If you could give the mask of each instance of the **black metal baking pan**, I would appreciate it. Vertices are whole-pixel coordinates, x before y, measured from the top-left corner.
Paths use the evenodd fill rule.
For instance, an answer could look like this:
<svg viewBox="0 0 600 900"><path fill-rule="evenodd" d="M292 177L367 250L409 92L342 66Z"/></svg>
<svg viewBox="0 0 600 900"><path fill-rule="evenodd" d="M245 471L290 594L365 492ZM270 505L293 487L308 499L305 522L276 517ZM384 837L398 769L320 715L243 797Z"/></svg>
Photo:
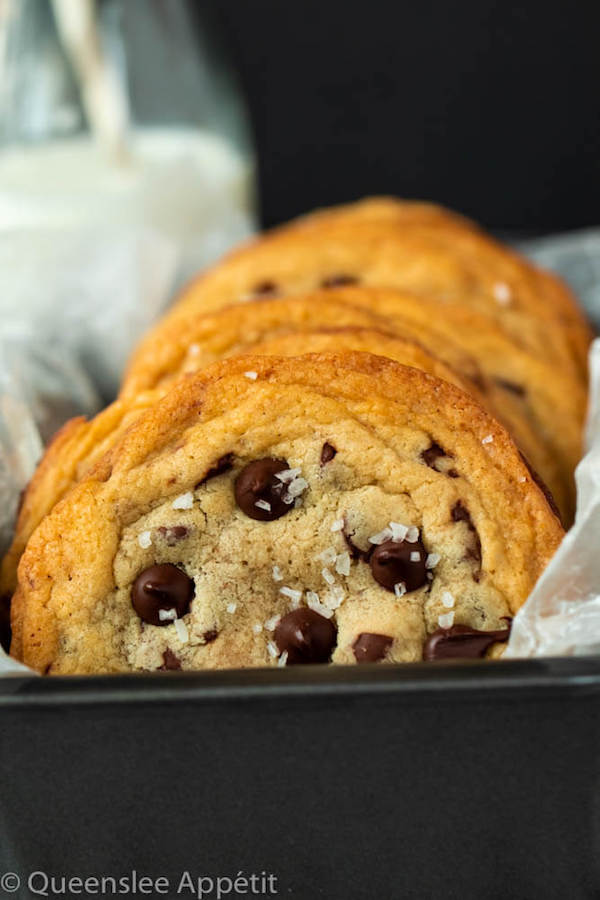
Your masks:
<svg viewBox="0 0 600 900"><path fill-rule="evenodd" d="M600 896L600 660L579 658L393 666L321 667L116 677L11 679L0 682L1 823L0 896L9 896L17 875L21 886L11 896L29 898L28 877L38 892L50 877L88 879L89 892L65 889L45 896L99 896L94 879L107 878L105 895L194 896L212 897L223 896L276 896L310 900L400 900L436 898L519 900L596 898ZM124 878L122 894L112 893L111 879Z"/></svg>

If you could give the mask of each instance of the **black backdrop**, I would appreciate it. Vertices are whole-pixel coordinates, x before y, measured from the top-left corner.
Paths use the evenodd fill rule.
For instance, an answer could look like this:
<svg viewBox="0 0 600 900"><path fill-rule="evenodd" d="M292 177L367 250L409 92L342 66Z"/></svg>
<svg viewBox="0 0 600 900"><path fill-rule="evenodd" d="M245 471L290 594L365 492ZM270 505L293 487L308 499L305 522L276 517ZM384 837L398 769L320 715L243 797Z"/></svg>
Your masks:
<svg viewBox="0 0 600 900"><path fill-rule="evenodd" d="M310 0L215 0L214 6L247 97L259 153L262 211L268 225L312 207L347 200L366 194L387 192L441 201L474 216L494 228L537 231L600 224L600 2L596 0Z"/></svg>

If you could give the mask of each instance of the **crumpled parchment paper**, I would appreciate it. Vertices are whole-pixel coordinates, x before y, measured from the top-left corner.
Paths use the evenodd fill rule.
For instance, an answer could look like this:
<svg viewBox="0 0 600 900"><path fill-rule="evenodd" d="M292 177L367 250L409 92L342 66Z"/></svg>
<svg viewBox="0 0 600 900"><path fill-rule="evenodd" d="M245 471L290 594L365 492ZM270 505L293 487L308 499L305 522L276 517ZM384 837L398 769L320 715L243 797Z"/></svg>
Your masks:
<svg viewBox="0 0 600 900"><path fill-rule="evenodd" d="M87 235L65 242L57 255L40 253L40 268L35 277L28 270L26 237L11 236L12 244L0 242L0 499L0 539L6 543L19 492L30 477L42 449L44 428L52 428L60 417L94 412L101 397L111 397L131 345L163 307L176 265L174 249L156 235L129 235L127 240ZM575 523L515 620L504 658L593 654L600 651L600 380L600 338L591 349L591 397L587 431L587 452L577 469L578 510ZM593 323L600 324L600 230L522 243L519 249L541 264L559 272L577 292ZM21 675L30 671L0 651L0 676Z"/></svg>

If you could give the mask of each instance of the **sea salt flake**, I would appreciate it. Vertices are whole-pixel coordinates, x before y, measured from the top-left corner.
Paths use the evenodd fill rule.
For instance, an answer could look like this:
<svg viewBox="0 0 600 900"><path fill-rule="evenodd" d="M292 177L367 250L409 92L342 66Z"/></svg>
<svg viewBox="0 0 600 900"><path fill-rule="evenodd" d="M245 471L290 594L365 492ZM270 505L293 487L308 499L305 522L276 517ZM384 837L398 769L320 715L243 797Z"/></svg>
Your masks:
<svg viewBox="0 0 600 900"><path fill-rule="evenodd" d="M267 644L267 650L269 654L272 658L277 658L279 655L279 650L275 643L270 640Z"/></svg>
<svg viewBox="0 0 600 900"><path fill-rule="evenodd" d="M254 634L257 635L261 633L263 629L263 625L260 623L255 623L252 628Z"/></svg>
<svg viewBox="0 0 600 900"><path fill-rule="evenodd" d="M335 548L332 546L330 546L320 554L317 558L327 565L332 564L336 561L337 555Z"/></svg>
<svg viewBox="0 0 600 900"><path fill-rule="evenodd" d="M445 614L438 615L438 626L444 629L448 629L451 628L454 622L454 610Z"/></svg>
<svg viewBox="0 0 600 900"><path fill-rule="evenodd" d="M237 608L237 603L233 602L231 602L226 606L226 611L230 614L236 613L235 612Z"/></svg>
<svg viewBox="0 0 600 900"><path fill-rule="evenodd" d="M350 556L348 552L343 552L336 557L335 564L335 571L339 574L347 577L350 573Z"/></svg>
<svg viewBox="0 0 600 900"><path fill-rule="evenodd" d="M518 480L519 483L524 483L527 481L526 476L520 476Z"/></svg>
<svg viewBox="0 0 600 900"><path fill-rule="evenodd" d="M189 634L188 629L185 623L182 619L176 619L174 623L175 630L178 638L181 643L189 643Z"/></svg>
<svg viewBox="0 0 600 900"><path fill-rule="evenodd" d="M283 580L283 575L280 570L279 566L275 565L272 568L272 576L274 581L278 582Z"/></svg>
<svg viewBox="0 0 600 900"><path fill-rule="evenodd" d="M151 531L147 530L142 532L138 535L138 543L141 548L145 549L151 546L152 540Z"/></svg>
<svg viewBox="0 0 600 900"><path fill-rule="evenodd" d="M258 376L257 372L253 371L246 371L243 376L250 380L254 381L256 380Z"/></svg>
<svg viewBox="0 0 600 900"><path fill-rule="evenodd" d="M344 519L342 518L343 519L338 519L333 522L330 528L331 532L338 532L343 530L344 526Z"/></svg>
<svg viewBox="0 0 600 900"><path fill-rule="evenodd" d="M296 478L288 484L287 491L288 495L295 498L300 496L308 487L308 482L302 477Z"/></svg>
<svg viewBox="0 0 600 900"><path fill-rule="evenodd" d="M264 624L264 629L271 632L275 630L280 619L280 616L277 614L267 620Z"/></svg>
<svg viewBox="0 0 600 900"><path fill-rule="evenodd" d="M411 543L415 543L419 538L419 529L415 526L410 526L407 530L406 538L405 538L407 542Z"/></svg>
<svg viewBox="0 0 600 900"><path fill-rule="evenodd" d="M285 667L288 659L288 652L286 649L281 655L279 658L277 663L278 667Z"/></svg>
<svg viewBox="0 0 600 900"><path fill-rule="evenodd" d="M493 287L493 294L495 299L500 305L505 306L510 304L512 297L512 292L510 286L503 282L496 282Z"/></svg>
<svg viewBox="0 0 600 900"><path fill-rule="evenodd" d="M339 608L343 602L346 596L343 587L340 585L334 585L323 600L324 605L330 609L335 610Z"/></svg>
<svg viewBox="0 0 600 900"><path fill-rule="evenodd" d="M176 497L171 504L173 509L179 510L184 509L192 509L194 501L194 497L193 492L189 491Z"/></svg>
<svg viewBox="0 0 600 900"><path fill-rule="evenodd" d="M421 553L418 551L411 551L410 556L410 561L413 562L419 562L421 559Z"/></svg>
<svg viewBox="0 0 600 900"><path fill-rule="evenodd" d="M189 346L188 352L190 356L196 356L200 353L201 349L200 345L196 343L194 343Z"/></svg>
<svg viewBox="0 0 600 900"><path fill-rule="evenodd" d="M158 613L159 617L159 621L175 621L177 618L177 613L175 608L170 609L159 609Z"/></svg>
<svg viewBox="0 0 600 900"><path fill-rule="evenodd" d="M319 601L318 596L315 600L312 596L309 601L307 594L307 605L314 611L326 618L331 618L333 615L333 610L324 604Z"/></svg>
<svg viewBox="0 0 600 900"><path fill-rule="evenodd" d="M442 594L441 601L444 607L449 609L453 608L455 604L455 600L452 594L448 591L444 591Z"/></svg>
<svg viewBox="0 0 600 900"><path fill-rule="evenodd" d="M335 579L333 575L330 570L325 566L321 571L322 576L327 583L331 585L335 584Z"/></svg>
<svg viewBox="0 0 600 900"><path fill-rule="evenodd" d="M386 527L381 531L368 537L368 541L372 544L379 545L392 538L392 532L390 528Z"/></svg>
<svg viewBox="0 0 600 900"><path fill-rule="evenodd" d="M490 434L483 438L481 442L483 444L489 444L493 442L493 435Z"/></svg>
<svg viewBox="0 0 600 900"><path fill-rule="evenodd" d="M438 553L429 553L427 556L425 566L426 564L426 569L431 569L435 567L440 561L441 557Z"/></svg>
<svg viewBox="0 0 600 900"><path fill-rule="evenodd" d="M283 595L293 600L297 600L299 601L302 597L302 591L293 589L287 586L281 587L279 592Z"/></svg>
<svg viewBox="0 0 600 900"><path fill-rule="evenodd" d="M397 542L402 542L406 537L408 531L408 527L400 523L390 522L389 527L392 537L391 536L392 541Z"/></svg>
<svg viewBox="0 0 600 900"><path fill-rule="evenodd" d="M397 597L402 597L406 592L406 586L404 582L399 582L394 585L394 592Z"/></svg>
<svg viewBox="0 0 600 900"><path fill-rule="evenodd" d="M255 506L266 511L271 511L271 504L267 501L262 499L258 499L260 500L255 501Z"/></svg>
<svg viewBox="0 0 600 900"><path fill-rule="evenodd" d="M284 483L288 483L295 480L299 476L301 475L301 468L290 468L281 471L275 474L275 478Z"/></svg>

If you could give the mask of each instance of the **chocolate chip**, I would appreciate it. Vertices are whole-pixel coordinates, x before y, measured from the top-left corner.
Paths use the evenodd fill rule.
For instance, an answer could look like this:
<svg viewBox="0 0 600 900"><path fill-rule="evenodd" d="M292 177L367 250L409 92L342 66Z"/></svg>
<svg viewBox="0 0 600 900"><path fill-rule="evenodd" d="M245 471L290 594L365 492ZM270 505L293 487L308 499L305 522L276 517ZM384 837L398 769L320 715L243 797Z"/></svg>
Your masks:
<svg viewBox="0 0 600 900"><path fill-rule="evenodd" d="M367 551L363 551L352 541L351 537L344 530L342 533L350 554L353 559L357 559L361 558L366 560L370 557L371 550Z"/></svg>
<svg viewBox="0 0 600 900"><path fill-rule="evenodd" d="M336 456L337 452L336 448L328 442L323 443L320 460L322 466L329 462Z"/></svg>
<svg viewBox="0 0 600 900"><path fill-rule="evenodd" d="M181 670L181 663L177 656L168 648L163 652L163 665L158 669L161 671L174 671Z"/></svg>
<svg viewBox="0 0 600 900"><path fill-rule="evenodd" d="M396 584L404 584L407 593L418 589L427 583L427 576L426 561L427 555L422 542L419 538L416 542L411 543L405 540L401 542L387 541L377 547L372 551L369 562L374 579L386 589L393 591ZM413 560L410 556L414 553L419 555L418 560Z"/></svg>
<svg viewBox="0 0 600 900"><path fill-rule="evenodd" d="M195 593L194 582L177 566L170 564L161 564L149 567L140 573L133 584L131 591L131 599L133 607L138 615L145 623L157 626L166 626L172 624L172 619L160 619L159 610L175 610L179 619L189 611L189 607Z"/></svg>
<svg viewBox="0 0 600 900"><path fill-rule="evenodd" d="M384 658L387 651L393 642L393 638L385 635L374 633L361 633L357 638L352 646L353 651L357 664L377 662Z"/></svg>
<svg viewBox="0 0 600 900"><path fill-rule="evenodd" d="M464 522L467 526L470 532L471 537L470 544L466 549L465 558L476 563L476 570L473 577L476 582L480 581L482 553L480 537L472 521L470 513L464 504L460 500L456 502L451 511L452 520L455 522Z"/></svg>
<svg viewBox="0 0 600 900"><path fill-rule="evenodd" d="M211 479L228 471L232 468L234 460L234 453L227 453L219 458L215 464L208 470L204 476L195 486L196 489Z"/></svg>
<svg viewBox="0 0 600 900"><path fill-rule="evenodd" d="M442 447L436 442L432 442L428 448L421 452L421 457L425 464L431 468L435 468L435 462L441 457L445 457L446 454Z"/></svg>
<svg viewBox="0 0 600 900"><path fill-rule="evenodd" d="M277 285L274 281L270 280L263 280L255 285L251 292L253 294L259 296L266 295L270 295L276 293L278 289Z"/></svg>
<svg viewBox="0 0 600 900"><path fill-rule="evenodd" d="M251 462L244 467L235 480L234 491L237 504L242 511L251 518L260 521L271 521L279 518L294 508L293 503L286 503L283 498L287 496L287 486L276 478L276 474L290 468L285 460L266 457ZM261 504L257 507L257 500Z"/></svg>
<svg viewBox="0 0 600 900"><path fill-rule="evenodd" d="M336 642L337 630L332 621L320 615L310 608L301 607L285 615L278 624L274 633L275 642L281 653L287 650L288 656L287 665L319 663L328 662Z"/></svg>
<svg viewBox="0 0 600 900"><path fill-rule="evenodd" d="M337 274L324 278L321 283L321 287L326 288L358 284L359 280L356 276L340 273L342 274Z"/></svg>
<svg viewBox="0 0 600 900"><path fill-rule="evenodd" d="M523 453L519 452L520 457L528 470L532 479L543 494L554 515L558 518L559 522L562 524L561 514L550 490L542 479L526 458Z"/></svg>
<svg viewBox="0 0 600 900"><path fill-rule="evenodd" d="M521 385L506 379L497 376L494 380L496 384L505 390L510 392L518 396L522 397L526 395L526 389Z"/></svg>
<svg viewBox="0 0 600 900"><path fill-rule="evenodd" d="M438 629L429 636L423 648L423 660L430 661L440 659L465 658L482 658L493 643L506 641L510 634L510 623L508 628L494 631L480 631L464 625L454 625L448 629Z"/></svg>
<svg viewBox="0 0 600 900"><path fill-rule="evenodd" d="M204 643L207 644L213 642L218 636L218 631L214 629L205 631L203 635Z"/></svg>
<svg viewBox="0 0 600 900"><path fill-rule="evenodd" d="M168 545L171 546L184 539L189 535L189 529L185 526L170 526L172 527L159 526L157 530L159 534L163 537Z"/></svg>

